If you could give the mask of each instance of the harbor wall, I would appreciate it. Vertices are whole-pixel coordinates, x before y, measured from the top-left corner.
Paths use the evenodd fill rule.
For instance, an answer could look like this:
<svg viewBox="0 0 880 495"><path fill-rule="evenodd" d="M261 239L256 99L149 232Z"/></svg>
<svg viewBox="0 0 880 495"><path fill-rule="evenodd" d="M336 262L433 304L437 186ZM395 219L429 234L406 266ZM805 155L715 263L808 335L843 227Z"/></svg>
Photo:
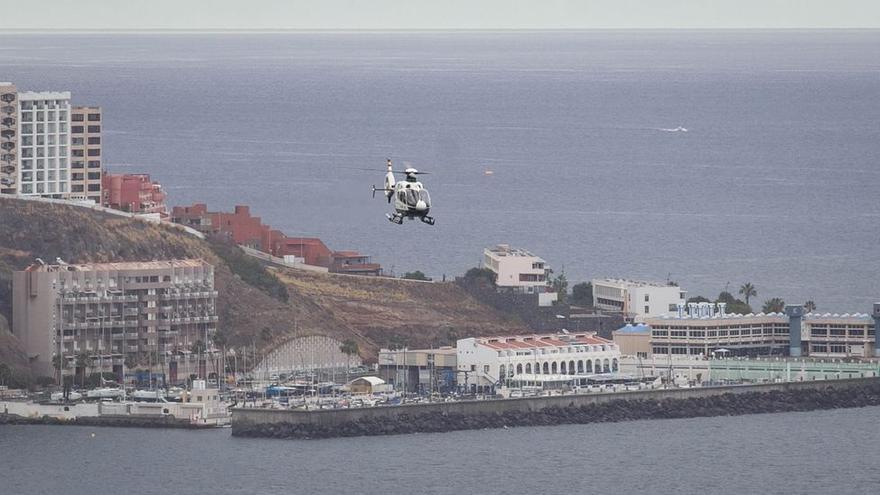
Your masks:
<svg viewBox="0 0 880 495"><path fill-rule="evenodd" d="M398 406L307 411L239 408L233 410L233 435L242 436L288 438L315 438L445 431L513 426L526 426L617 421L641 419L675 418L809 410L880 405L880 377L826 381L793 382L682 389L671 389L488 400L414 404Z"/></svg>

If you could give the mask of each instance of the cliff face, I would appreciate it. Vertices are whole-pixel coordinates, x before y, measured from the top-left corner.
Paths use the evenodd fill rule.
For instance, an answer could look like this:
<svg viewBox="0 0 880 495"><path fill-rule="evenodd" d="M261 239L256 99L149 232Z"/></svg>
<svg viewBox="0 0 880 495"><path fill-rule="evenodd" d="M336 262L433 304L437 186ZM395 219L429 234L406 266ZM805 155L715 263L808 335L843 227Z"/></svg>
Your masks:
<svg viewBox="0 0 880 495"><path fill-rule="evenodd" d="M219 293L217 305L220 316L217 339L231 347L247 345L267 349L296 335L321 334L340 339L354 339L360 345L362 357L371 360L379 347L391 345L447 345L460 336L510 333L524 330L520 324L477 302L452 284L434 284L263 268L233 246L201 240L172 226L160 225L111 215L77 207L0 198L0 316L11 322L11 283L13 271L24 269L38 257L51 264L58 257L69 263L131 261L177 258L202 258L215 266L215 285ZM9 355L22 356L16 339L0 328L0 362L11 362Z"/></svg>

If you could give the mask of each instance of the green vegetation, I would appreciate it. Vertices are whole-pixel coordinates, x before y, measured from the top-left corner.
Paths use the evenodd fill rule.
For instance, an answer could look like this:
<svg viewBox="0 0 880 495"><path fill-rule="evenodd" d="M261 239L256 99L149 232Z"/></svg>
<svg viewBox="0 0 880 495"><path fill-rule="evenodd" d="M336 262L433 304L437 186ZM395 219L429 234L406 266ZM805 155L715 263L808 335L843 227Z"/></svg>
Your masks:
<svg viewBox="0 0 880 495"><path fill-rule="evenodd" d="M236 246L219 240L211 240L211 247L214 253L224 261L233 273L246 283L259 289L274 298L282 302L287 302L290 298L286 287L274 274L270 272L256 259L246 255L243 250Z"/></svg>
<svg viewBox="0 0 880 495"><path fill-rule="evenodd" d="M494 285L498 276L493 271L486 268L475 268L470 269L465 273L464 278L466 281L474 283Z"/></svg>
<svg viewBox="0 0 880 495"><path fill-rule="evenodd" d="M730 293L726 291L722 291L719 295L715 302L718 303L726 303L725 313L732 313L745 314L754 313L751 307L748 303L736 298Z"/></svg>
<svg viewBox="0 0 880 495"><path fill-rule="evenodd" d="M695 303L708 302L712 302L711 300L705 297L701 296L693 296L695 297L688 298L685 303Z"/></svg>
<svg viewBox="0 0 880 495"><path fill-rule="evenodd" d="M776 312L780 312L784 311L785 303L783 299L775 297L764 302L762 309L764 313Z"/></svg>
<svg viewBox="0 0 880 495"><path fill-rule="evenodd" d="M562 304L566 302L568 295L568 282L566 277L564 271L563 271L557 276L551 279L551 287L553 291L557 293L557 299L556 304Z"/></svg>
<svg viewBox="0 0 880 495"><path fill-rule="evenodd" d="M407 272L401 277L402 279L413 280L427 281L432 280L426 276L422 271L417 270L412 272Z"/></svg>
<svg viewBox="0 0 880 495"><path fill-rule="evenodd" d="M808 313L816 311L817 307L815 302L813 300L809 300L805 302L804 307L806 312Z"/></svg>
<svg viewBox="0 0 880 495"><path fill-rule="evenodd" d="M757 291L753 284L749 282L745 282L740 288L739 293L744 296L746 305L750 305L750 298L756 296L757 296Z"/></svg>
<svg viewBox="0 0 880 495"><path fill-rule="evenodd" d="M590 282L583 282L576 284L572 287L571 302L573 304L586 307L592 307L594 304L592 293L592 286Z"/></svg>

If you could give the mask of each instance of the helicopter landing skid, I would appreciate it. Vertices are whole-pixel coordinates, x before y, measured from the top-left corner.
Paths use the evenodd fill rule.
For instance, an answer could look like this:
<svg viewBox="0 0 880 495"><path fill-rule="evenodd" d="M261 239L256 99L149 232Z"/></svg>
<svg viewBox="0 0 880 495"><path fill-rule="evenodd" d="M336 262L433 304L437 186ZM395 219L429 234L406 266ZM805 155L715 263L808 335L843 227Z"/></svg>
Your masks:
<svg viewBox="0 0 880 495"><path fill-rule="evenodd" d="M433 226L435 222L434 218L429 216L422 216L421 219L424 223L428 224Z"/></svg>
<svg viewBox="0 0 880 495"><path fill-rule="evenodd" d="M395 213L396 214L386 214L386 217L390 222L395 223L399 225L402 225L403 221L403 216L400 215Z"/></svg>

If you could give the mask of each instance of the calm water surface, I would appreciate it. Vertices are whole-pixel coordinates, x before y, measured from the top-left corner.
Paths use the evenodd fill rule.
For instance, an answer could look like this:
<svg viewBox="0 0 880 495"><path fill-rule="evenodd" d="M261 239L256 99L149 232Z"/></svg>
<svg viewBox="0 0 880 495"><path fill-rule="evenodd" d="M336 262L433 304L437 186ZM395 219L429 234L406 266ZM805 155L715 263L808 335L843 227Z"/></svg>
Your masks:
<svg viewBox="0 0 880 495"><path fill-rule="evenodd" d="M198 432L166 430L33 426L0 427L0 492L7 494L89 494L118 493L235 494L318 493L429 493L434 494L505 493L798 494L876 494L880 479L875 460L880 453L876 426L880 420L880 407L856 409L679 420L644 421L610 424L543 427L308 441L294 441L232 438L228 429Z"/></svg>
<svg viewBox="0 0 880 495"><path fill-rule="evenodd" d="M880 204L876 194L880 173L880 31L637 31L539 32L55 35L0 34L0 80L16 81L21 89L71 89L76 103L102 105L105 117L105 158L112 171L150 172L167 187L172 205L202 201L219 210L244 202L266 221L290 234L321 235L334 249L359 248L396 273L418 269L435 276L459 274L478 263L483 247L502 241L530 248L575 282L598 275L677 280L693 294L712 295L750 280L759 290L758 302L777 295L792 303L814 299L822 311L867 311L880 294ZM382 167L387 156L435 173L427 177L438 225L393 225L385 220L386 203L370 198L369 185L380 182L383 174L351 170L345 167Z"/></svg>

